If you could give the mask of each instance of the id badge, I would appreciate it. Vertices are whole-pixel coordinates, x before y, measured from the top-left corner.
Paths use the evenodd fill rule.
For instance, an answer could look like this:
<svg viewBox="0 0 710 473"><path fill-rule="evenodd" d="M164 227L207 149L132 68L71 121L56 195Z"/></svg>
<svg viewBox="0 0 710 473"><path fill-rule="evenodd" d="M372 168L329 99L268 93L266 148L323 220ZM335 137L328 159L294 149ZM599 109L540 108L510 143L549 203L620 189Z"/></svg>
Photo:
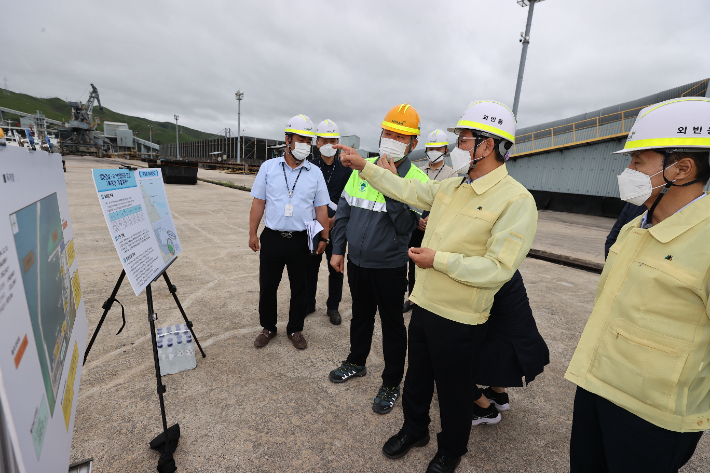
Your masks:
<svg viewBox="0 0 710 473"><path fill-rule="evenodd" d="M288 217L292 217L293 215L293 205L291 204L287 204L285 207L285 216Z"/></svg>

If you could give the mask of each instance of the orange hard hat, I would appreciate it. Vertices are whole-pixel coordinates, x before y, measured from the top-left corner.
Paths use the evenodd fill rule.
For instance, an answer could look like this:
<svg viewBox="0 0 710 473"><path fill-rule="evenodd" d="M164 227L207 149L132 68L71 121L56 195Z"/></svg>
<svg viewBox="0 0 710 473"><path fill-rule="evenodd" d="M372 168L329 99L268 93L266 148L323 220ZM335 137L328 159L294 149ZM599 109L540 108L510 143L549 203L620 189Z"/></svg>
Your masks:
<svg viewBox="0 0 710 473"><path fill-rule="evenodd" d="M383 129L406 135L420 136L420 118L418 113L414 107L407 103L404 103L396 106L389 110L384 119L381 125Z"/></svg>

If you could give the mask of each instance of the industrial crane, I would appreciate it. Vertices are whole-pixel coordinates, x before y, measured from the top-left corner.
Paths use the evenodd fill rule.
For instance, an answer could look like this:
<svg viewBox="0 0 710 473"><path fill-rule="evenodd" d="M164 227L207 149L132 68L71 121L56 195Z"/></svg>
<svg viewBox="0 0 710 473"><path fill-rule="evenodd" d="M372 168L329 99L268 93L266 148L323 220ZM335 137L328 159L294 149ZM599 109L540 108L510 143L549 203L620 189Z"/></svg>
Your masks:
<svg viewBox="0 0 710 473"><path fill-rule="evenodd" d="M104 152L110 152L112 146L100 136L94 134L94 129L97 123L93 123L92 111L93 113L94 102L97 102L100 110L103 110L100 100L98 89L90 83L92 90L85 105L80 102L67 102L72 108L72 116L69 123L69 127L59 128L60 148L61 155L73 154L80 155L89 155L101 157Z"/></svg>

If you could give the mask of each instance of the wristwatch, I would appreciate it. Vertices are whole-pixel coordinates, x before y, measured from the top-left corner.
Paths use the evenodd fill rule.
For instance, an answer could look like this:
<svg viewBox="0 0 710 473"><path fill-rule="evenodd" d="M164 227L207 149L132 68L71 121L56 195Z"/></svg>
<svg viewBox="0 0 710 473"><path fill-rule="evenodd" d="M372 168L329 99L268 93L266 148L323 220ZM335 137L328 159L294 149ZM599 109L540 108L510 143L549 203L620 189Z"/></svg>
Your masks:
<svg viewBox="0 0 710 473"><path fill-rule="evenodd" d="M326 245L330 244L330 239L327 239L321 238L321 241L326 242Z"/></svg>

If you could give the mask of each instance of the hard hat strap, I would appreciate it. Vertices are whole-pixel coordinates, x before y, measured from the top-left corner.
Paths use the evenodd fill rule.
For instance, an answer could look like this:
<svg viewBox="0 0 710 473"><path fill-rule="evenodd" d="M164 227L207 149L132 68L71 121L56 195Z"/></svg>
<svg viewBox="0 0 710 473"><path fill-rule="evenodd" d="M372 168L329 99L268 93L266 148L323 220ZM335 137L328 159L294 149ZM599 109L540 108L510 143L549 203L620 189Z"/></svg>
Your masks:
<svg viewBox="0 0 710 473"><path fill-rule="evenodd" d="M663 152L664 157L663 164L662 176L666 184L661 190L659 195L654 202L648 212L646 220L646 227L650 229L653 214L657 206L663 197L673 186L678 187L685 187L705 180L709 176L707 175L697 178L690 182L682 184L676 184L672 181L668 180L665 175L665 171L668 166L668 163L674 150L665 149Z"/></svg>

